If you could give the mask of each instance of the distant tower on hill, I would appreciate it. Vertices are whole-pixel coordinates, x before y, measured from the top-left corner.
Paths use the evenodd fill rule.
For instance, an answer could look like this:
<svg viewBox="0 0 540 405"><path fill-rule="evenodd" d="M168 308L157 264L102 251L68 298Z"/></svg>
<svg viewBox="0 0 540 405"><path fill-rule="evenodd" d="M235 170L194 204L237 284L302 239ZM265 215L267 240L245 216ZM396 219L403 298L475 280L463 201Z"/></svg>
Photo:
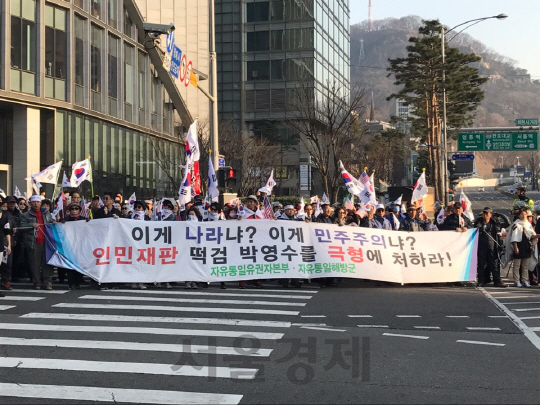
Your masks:
<svg viewBox="0 0 540 405"><path fill-rule="evenodd" d="M364 49L364 40L362 39L359 40L360 45L359 50L358 64L356 68L357 71L360 70L360 64L361 66L365 58Z"/></svg>
<svg viewBox="0 0 540 405"><path fill-rule="evenodd" d="M372 9L372 0L369 0L369 8L368 25L368 30L370 33L373 29Z"/></svg>

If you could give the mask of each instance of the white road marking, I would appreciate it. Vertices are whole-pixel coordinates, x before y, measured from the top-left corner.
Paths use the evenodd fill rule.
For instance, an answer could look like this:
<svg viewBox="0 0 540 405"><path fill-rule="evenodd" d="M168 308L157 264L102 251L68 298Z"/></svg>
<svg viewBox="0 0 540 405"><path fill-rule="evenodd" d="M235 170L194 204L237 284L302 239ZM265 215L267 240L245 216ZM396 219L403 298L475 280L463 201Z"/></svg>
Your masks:
<svg viewBox="0 0 540 405"><path fill-rule="evenodd" d="M326 318L326 316L324 315L301 315L301 317L306 318Z"/></svg>
<svg viewBox="0 0 540 405"><path fill-rule="evenodd" d="M261 294L271 292L271 293L288 294L316 294L318 291L318 289L314 289L310 290L306 289L288 289L284 290L276 289L249 289L249 293L260 292ZM247 290L236 288L228 288L228 291L245 291Z"/></svg>
<svg viewBox="0 0 540 405"><path fill-rule="evenodd" d="M535 304L539 304L540 302L536 301L527 301L523 302L505 302L504 305L526 305Z"/></svg>
<svg viewBox="0 0 540 405"><path fill-rule="evenodd" d="M0 383L0 396L26 398L35 398L79 401L157 404L177 405L182 404L210 404L237 405L241 400L243 395L237 395L191 392L131 389L94 387L22 384Z"/></svg>
<svg viewBox="0 0 540 405"><path fill-rule="evenodd" d="M383 333L383 337L384 336L401 337L417 339L421 339L425 340L430 338L427 336L410 335L398 334L387 333Z"/></svg>
<svg viewBox="0 0 540 405"><path fill-rule="evenodd" d="M497 297L497 299L509 299L526 298L530 298L534 295L530 294L528 295L521 295L511 296Z"/></svg>
<svg viewBox="0 0 540 405"><path fill-rule="evenodd" d="M520 317L519 319L523 320L527 320L540 319L540 316L533 316L531 317Z"/></svg>
<svg viewBox="0 0 540 405"><path fill-rule="evenodd" d="M484 342L480 341L461 340L458 340L455 342L459 343L463 343L479 345L483 345L500 346L505 346L505 344L499 343Z"/></svg>
<svg viewBox="0 0 540 405"><path fill-rule="evenodd" d="M112 309L133 310L160 311L183 312L223 313L231 314L232 313L253 314L266 315L278 315L295 316L300 313L297 311L272 310L258 309L230 308L225 307L213 308L166 306L136 305L123 305L101 304L84 304L62 303L53 305L53 307L62 308L74 308L97 309Z"/></svg>
<svg viewBox="0 0 540 405"><path fill-rule="evenodd" d="M505 313L524 334L539 351L540 349L540 337L515 314L513 313L504 305L488 294L484 288L478 288L486 297L489 300L496 306Z"/></svg>
<svg viewBox="0 0 540 405"><path fill-rule="evenodd" d="M0 311L7 310L13 308L17 307L16 306L2 305L0 305Z"/></svg>
<svg viewBox="0 0 540 405"><path fill-rule="evenodd" d="M327 326L327 324L325 323L292 323L291 326L301 326L299 327L306 326Z"/></svg>
<svg viewBox="0 0 540 405"><path fill-rule="evenodd" d="M536 332L540 332L540 327L535 327L531 328L532 330Z"/></svg>
<svg viewBox="0 0 540 405"><path fill-rule="evenodd" d="M290 322L252 320L211 318L189 318L167 317L139 316L106 315L84 314L48 313L30 313L21 316L20 318L43 319L52 319L79 320L85 322L89 321L110 322L170 323L203 324L207 324L239 326L266 327L288 328L292 326Z"/></svg>
<svg viewBox="0 0 540 405"><path fill-rule="evenodd" d="M150 351L176 353L195 353L223 355L239 355L263 357L269 357L273 350L260 348L254 352L250 351L248 352L236 347L200 345L193 344L184 346L182 343L174 344L148 343L113 341L83 340L43 339L33 339L4 337L0 337L0 345L13 346L52 347L92 349L115 350L142 351Z"/></svg>
<svg viewBox="0 0 540 405"><path fill-rule="evenodd" d="M414 328L419 329L425 329L440 330L441 328L442 327L434 326L414 326Z"/></svg>
<svg viewBox="0 0 540 405"><path fill-rule="evenodd" d="M421 316L419 315L396 315L396 317L401 318L421 318Z"/></svg>
<svg viewBox="0 0 540 405"><path fill-rule="evenodd" d="M540 308L520 308L518 309L513 309L514 312L521 312L536 311L540 311Z"/></svg>
<svg viewBox="0 0 540 405"><path fill-rule="evenodd" d="M79 332L102 333L115 333L138 334L161 335L186 336L204 336L227 337L235 338L239 337L254 338L264 340L278 340L283 337L284 333L275 333L244 331L203 330L168 328L155 328L133 327L118 327L70 325L40 324L28 324L0 323L0 330L25 330L55 332Z"/></svg>
<svg viewBox="0 0 540 405"><path fill-rule="evenodd" d="M148 289L146 290L108 290L104 293L125 293L143 295L153 294L160 295L174 295L197 296L207 296L222 297L220 296L229 297L242 297L273 298L280 298L308 300L314 296L308 295L296 295L266 294L240 293L218 292L199 290L169 291Z"/></svg>
<svg viewBox="0 0 540 405"><path fill-rule="evenodd" d="M30 293L49 294L64 294L69 292L69 290L44 290L24 289L14 289L9 291L10 295L12 293Z"/></svg>
<svg viewBox="0 0 540 405"><path fill-rule="evenodd" d="M445 316L448 318L469 318L469 316L464 316L460 315L462 316Z"/></svg>
<svg viewBox="0 0 540 405"><path fill-rule="evenodd" d="M258 369L221 367L215 366L196 366L184 365L176 367L172 364L145 363L123 362L108 362L64 359L44 358L29 358L7 357L0 357L0 367L8 368L58 370L110 373L119 373L161 375L182 376L226 378L237 379L254 379Z"/></svg>
<svg viewBox="0 0 540 405"><path fill-rule="evenodd" d="M348 317L353 318L371 318L374 316L368 315L347 315Z"/></svg>
<svg viewBox="0 0 540 405"><path fill-rule="evenodd" d="M494 331L501 330L500 328L494 327L468 327L465 329L473 331Z"/></svg>
<svg viewBox="0 0 540 405"><path fill-rule="evenodd" d="M496 316L487 316L490 318L508 318L508 316L504 315L500 315Z"/></svg>
<svg viewBox="0 0 540 405"><path fill-rule="evenodd" d="M318 330L327 331L342 332L346 332L346 330L338 329L334 329L318 327L308 326L302 326L301 328L305 329Z"/></svg>
<svg viewBox="0 0 540 405"><path fill-rule="evenodd" d="M254 305L277 306L287 306L291 307L293 306L302 307L307 304L303 302L287 302L265 301L232 300L220 299L200 299L178 298L146 297L138 296L136 297L126 296L94 295L85 295L78 298L81 299L102 300L135 301L139 302L144 301L169 302L176 303L185 303L208 304L237 305Z"/></svg>
<svg viewBox="0 0 540 405"><path fill-rule="evenodd" d="M7 297L0 298L2 301L2 302L7 300L8 301L39 301L47 298L43 297L33 297L9 296L5 296Z"/></svg>
<svg viewBox="0 0 540 405"><path fill-rule="evenodd" d="M387 325L357 325L358 327L363 328L389 328L389 326Z"/></svg>

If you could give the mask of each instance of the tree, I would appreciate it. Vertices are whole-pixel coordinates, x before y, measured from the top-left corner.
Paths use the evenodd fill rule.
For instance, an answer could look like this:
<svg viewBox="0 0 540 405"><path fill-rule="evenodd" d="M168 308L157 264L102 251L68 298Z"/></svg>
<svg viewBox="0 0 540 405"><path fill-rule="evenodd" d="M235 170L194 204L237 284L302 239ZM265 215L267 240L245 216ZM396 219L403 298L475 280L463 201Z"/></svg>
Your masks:
<svg viewBox="0 0 540 405"><path fill-rule="evenodd" d="M298 132L301 141L311 156L315 167L321 175L326 195L330 197L331 201L337 201L341 176L339 165L340 159L345 164L350 163L353 149L355 145L359 145L363 134L363 126L359 124L360 120L365 114L366 109L365 92L363 88L355 86L351 92L346 91L335 81L327 84L328 89L323 95L316 90L310 82L301 83L293 90L286 121L289 126Z"/></svg>
<svg viewBox="0 0 540 405"><path fill-rule="evenodd" d="M392 185L399 185L404 175L404 162L408 151L404 145L405 137L404 133L394 129L390 129L373 136L368 136L364 139L362 151L355 160L361 162L371 170L376 172L376 177L385 182Z"/></svg>
<svg viewBox="0 0 540 405"><path fill-rule="evenodd" d="M442 104L443 84L442 80L441 25L438 20L423 21L424 25L419 28L419 36L408 39L411 45L407 46L408 55L403 58L390 59L389 76L394 75L396 85L403 86L400 91L391 95L388 99L397 98L404 100L413 106L413 113L416 117L412 124L412 131L421 137L422 142L428 147L429 156L427 169L435 190L435 200L443 200L443 179L440 171L442 154L440 149L442 125ZM445 84L447 96L447 124L449 128L459 128L469 125L472 121L475 110L485 95L481 87L488 79L479 76L477 69L468 65L480 61L478 55L461 53L458 49L445 46L446 62L444 66L446 77Z"/></svg>

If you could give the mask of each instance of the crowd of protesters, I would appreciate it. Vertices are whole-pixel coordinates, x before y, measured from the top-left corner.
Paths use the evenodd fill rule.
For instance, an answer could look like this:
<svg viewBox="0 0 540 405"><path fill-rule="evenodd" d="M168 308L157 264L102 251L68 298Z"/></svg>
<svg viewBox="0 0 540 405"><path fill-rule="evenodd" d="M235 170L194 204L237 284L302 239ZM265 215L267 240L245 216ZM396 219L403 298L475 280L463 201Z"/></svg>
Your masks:
<svg viewBox="0 0 540 405"><path fill-rule="evenodd" d="M464 213L462 204L457 202L445 207L435 206L437 218L428 219L422 208L415 205L379 204L366 209L349 201L344 204L322 204L318 202L301 206L285 205L276 202L270 207L275 220L301 221L409 232L440 231L453 231L462 232L474 228L479 228L478 271L478 286L484 286L493 282L496 287L505 287L501 280L500 268L508 262L512 264L515 287L528 287L538 284L538 255L536 245L540 231L540 205L536 206L526 198L524 187L518 189L518 196L513 207L514 221L510 222L487 206L473 223ZM73 192L67 199L60 215L53 215L54 208L58 206L41 195L33 195L29 199L11 196L1 199L0 225L4 232L4 254L0 270L2 290L12 290L11 283L29 279L35 289L52 290L56 271L45 261L45 224L58 222L91 221L107 218L122 218L147 221L206 221L263 219L262 212L269 210L261 195L250 195L241 203L239 199L223 206L217 202L205 203L201 197L197 196L183 208L174 199L150 200L125 201L122 194L106 192L101 196L95 196L87 204L78 192ZM79 289L84 280L81 274L75 271L57 268L56 280L60 283L68 282L69 289ZM300 279L279 280L283 287L301 287ZM336 279L317 280L323 287L335 285ZM183 283L184 288L198 288L201 283L187 281ZM253 288L262 288L261 280L253 280ZM131 284L132 288L146 289L145 284ZM101 285L101 289L115 288L115 285ZM239 288L246 288L246 282L239 281ZM165 288L172 288L171 283L165 283ZM226 288L222 281L221 288Z"/></svg>

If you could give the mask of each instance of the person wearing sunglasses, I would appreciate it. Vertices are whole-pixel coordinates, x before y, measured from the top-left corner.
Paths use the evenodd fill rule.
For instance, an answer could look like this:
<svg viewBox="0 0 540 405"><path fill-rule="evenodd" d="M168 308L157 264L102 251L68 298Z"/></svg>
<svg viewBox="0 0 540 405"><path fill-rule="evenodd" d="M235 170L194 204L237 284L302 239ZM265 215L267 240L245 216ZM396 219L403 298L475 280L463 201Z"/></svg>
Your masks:
<svg viewBox="0 0 540 405"><path fill-rule="evenodd" d="M117 218L116 219L120 218L122 214L121 214L120 210L114 207L114 197L113 193L109 192L105 192L102 199L103 200L104 206L98 209L93 219L113 218Z"/></svg>
<svg viewBox="0 0 540 405"><path fill-rule="evenodd" d="M80 214L82 210L80 205L76 202L71 202L67 208L67 214L65 218L65 222L79 221L83 220L85 221L89 220ZM82 274L74 270L67 269L68 289L73 290L80 289L83 279Z"/></svg>
<svg viewBox="0 0 540 405"><path fill-rule="evenodd" d="M370 228L375 228L379 229L392 230L392 226L389 221L385 218L385 208L383 204L378 204L376 207L374 216L370 221Z"/></svg>
<svg viewBox="0 0 540 405"><path fill-rule="evenodd" d="M18 208L21 213L24 213L28 211L28 206L25 198L21 197L18 200L17 204Z"/></svg>

